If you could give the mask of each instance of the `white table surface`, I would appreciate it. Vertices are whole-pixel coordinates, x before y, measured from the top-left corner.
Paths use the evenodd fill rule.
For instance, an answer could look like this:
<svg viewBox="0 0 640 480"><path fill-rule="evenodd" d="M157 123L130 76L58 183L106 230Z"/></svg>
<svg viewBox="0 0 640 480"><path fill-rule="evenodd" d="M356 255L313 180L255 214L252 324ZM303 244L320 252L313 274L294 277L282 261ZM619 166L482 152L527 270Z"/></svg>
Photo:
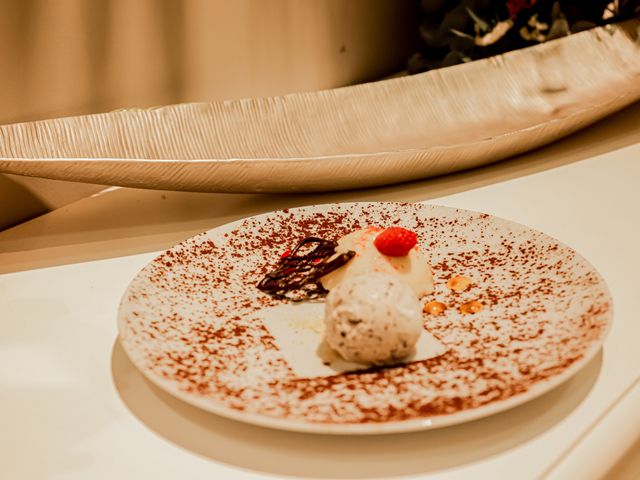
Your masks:
<svg viewBox="0 0 640 480"><path fill-rule="evenodd" d="M506 162L458 174L397 186L350 192L285 196L204 194L113 189L58 210L0 234L0 477L9 479L216 478L599 478L614 471L616 478L633 475L619 460L638 468L634 451L640 436L640 295L637 284L640 277L640 107L639 103L593 127L553 145ZM150 385L129 362L117 340L116 317L118 301L129 281L158 251L196 233L250 214L299 205L354 200L422 201L487 212L540 229L575 248L595 265L612 289L615 311L614 325L600 354L572 379L546 395L507 412L459 426L417 433L364 437L342 437L289 433L251 426L220 418L191 407Z"/></svg>

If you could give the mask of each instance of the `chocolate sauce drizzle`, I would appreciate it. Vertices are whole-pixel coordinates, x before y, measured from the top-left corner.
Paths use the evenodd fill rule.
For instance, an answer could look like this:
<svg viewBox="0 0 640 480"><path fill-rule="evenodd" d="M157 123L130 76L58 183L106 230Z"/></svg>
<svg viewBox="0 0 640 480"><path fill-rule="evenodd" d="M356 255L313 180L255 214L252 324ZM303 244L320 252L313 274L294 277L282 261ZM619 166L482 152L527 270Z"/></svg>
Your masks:
<svg viewBox="0 0 640 480"><path fill-rule="evenodd" d="M281 258L275 270L269 273L258 283L257 288L266 293L276 298L300 301L322 297L329 292L320 284L320 279L325 275L344 265L355 255L355 251L350 251L336 255L337 242L316 237L306 237L298 243L291 253ZM309 246L313 248L305 254L300 250L308 250Z"/></svg>

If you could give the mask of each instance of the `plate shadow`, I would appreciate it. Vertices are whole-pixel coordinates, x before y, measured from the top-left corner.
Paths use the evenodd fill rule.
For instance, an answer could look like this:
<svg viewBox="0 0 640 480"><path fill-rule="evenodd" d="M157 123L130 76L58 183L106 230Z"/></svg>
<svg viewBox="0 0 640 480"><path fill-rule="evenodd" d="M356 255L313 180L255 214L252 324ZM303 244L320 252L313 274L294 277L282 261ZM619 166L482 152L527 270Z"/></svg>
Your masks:
<svg viewBox="0 0 640 480"><path fill-rule="evenodd" d="M149 382L129 360L120 343L117 339L112 349L111 368L114 385L123 402L136 418L152 431L180 448L216 462L254 472L301 478L382 478L392 476L421 474L445 470L480 461L514 448L550 429L577 408L594 386L602 366L602 351L573 377L558 387L536 399L502 413L460 425L414 433L363 436L347 436L294 433L250 425L224 418L192 406L172 396Z"/></svg>

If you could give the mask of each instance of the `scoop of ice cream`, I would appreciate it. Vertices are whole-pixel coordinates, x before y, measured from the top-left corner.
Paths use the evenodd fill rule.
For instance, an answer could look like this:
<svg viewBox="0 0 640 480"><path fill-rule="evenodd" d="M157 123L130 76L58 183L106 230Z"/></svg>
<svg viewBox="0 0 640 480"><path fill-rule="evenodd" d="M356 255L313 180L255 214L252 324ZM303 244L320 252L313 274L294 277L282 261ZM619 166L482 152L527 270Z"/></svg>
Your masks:
<svg viewBox="0 0 640 480"><path fill-rule="evenodd" d="M345 253L350 250L355 252L355 256L343 266L321 278L321 282L324 288L331 291L346 279L354 276L376 272L381 272L397 278L410 287L418 297L432 293L434 289L433 275L426 257L415 246L406 256L396 257L382 255L374 244L374 240L384 229L377 227L367 227L367 228L355 231L341 238L337 243L336 253Z"/></svg>
<svg viewBox="0 0 640 480"><path fill-rule="evenodd" d="M420 303L412 290L397 278L380 272L349 277L332 289L326 298L325 309L326 342L347 361L379 365L398 362L411 353L420 335L422 328L422 317Z"/></svg>

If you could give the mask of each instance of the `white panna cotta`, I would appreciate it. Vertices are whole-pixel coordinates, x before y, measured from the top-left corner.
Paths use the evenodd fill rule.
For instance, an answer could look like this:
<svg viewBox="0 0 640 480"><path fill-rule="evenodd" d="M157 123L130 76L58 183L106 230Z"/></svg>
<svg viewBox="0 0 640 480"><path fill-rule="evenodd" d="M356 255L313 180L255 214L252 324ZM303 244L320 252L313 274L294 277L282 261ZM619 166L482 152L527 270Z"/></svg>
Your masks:
<svg viewBox="0 0 640 480"><path fill-rule="evenodd" d="M345 253L350 250L355 252L355 256L343 266L321 278L321 282L324 288L331 291L348 278L360 275L380 272L396 278L410 287L418 298L433 292L434 284L432 272L426 257L420 252L417 246L411 249L408 254L400 257L387 256L380 253L374 244L375 237L385 229L378 227L369 227L353 232L341 238L336 249L337 254Z"/></svg>

